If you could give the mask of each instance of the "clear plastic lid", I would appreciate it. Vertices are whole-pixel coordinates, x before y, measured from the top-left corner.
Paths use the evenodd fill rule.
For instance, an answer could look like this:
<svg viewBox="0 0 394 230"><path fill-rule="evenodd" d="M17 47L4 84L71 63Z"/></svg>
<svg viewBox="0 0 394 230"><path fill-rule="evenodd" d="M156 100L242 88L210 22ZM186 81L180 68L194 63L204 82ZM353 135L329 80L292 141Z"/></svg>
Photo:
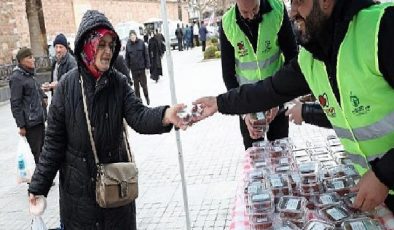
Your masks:
<svg viewBox="0 0 394 230"><path fill-rule="evenodd" d="M250 218L250 226L251 230L273 230L273 217L268 215L266 216L261 216L255 215Z"/></svg>
<svg viewBox="0 0 394 230"><path fill-rule="evenodd" d="M342 229L347 230L383 230L384 228L378 221L367 217L361 217L363 218L358 218L346 220L341 224Z"/></svg>
<svg viewBox="0 0 394 230"><path fill-rule="evenodd" d="M313 162L307 162L301 163L298 165L298 169L302 179L301 183L305 183L305 180L308 180L308 184L309 183L317 182L319 178L318 175L319 175L319 171L320 163L315 161L311 161Z"/></svg>
<svg viewBox="0 0 394 230"><path fill-rule="evenodd" d="M274 229L277 230L300 230L297 226L290 221L285 220L283 221L279 222L281 223L276 224Z"/></svg>
<svg viewBox="0 0 394 230"><path fill-rule="evenodd" d="M304 150L293 151L293 156L296 157L301 157L310 156L309 152L308 151L303 149Z"/></svg>
<svg viewBox="0 0 394 230"><path fill-rule="evenodd" d="M269 176L268 183L272 191L275 196L282 195L289 195L290 193L290 189L288 175L286 174L272 174Z"/></svg>
<svg viewBox="0 0 394 230"><path fill-rule="evenodd" d="M312 161L318 161L320 162L331 161L333 160L333 156L332 158L331 154L325 153L326 154L314 155L310 158L312 158Z"/></svg>
<svg viewBox="0 0 394 230"><path fill-rule="evenodd" d="M278 211L281 213L304 213L305 211L306 200L304 197L292 196L282 196L279 201L278 206Z"/></svg>
<svg viewBox="0 0 394 230"><path fill-rule="evenodd" d="M263 191L257 194L250 195L249 202L250 212L249 210L249 215L260 215L262 218L262 215L272 214L274 210L273 199L273 197L270 191Z"/></svg>
<svg viewBox="0 0 394 230"><path fill-rule="evenodd" d="M311 151L311 155L318 155L325 154L329 153L328 149L325 147L318 147L316 148L312 148Z"/></svg>
<svg viewBox="0 0 394 230"><path fill-rule="evenodd" d="M325 193L317 196L316 202L316 206L320 208L326 207L339 204L341 201L339 197L336 193Z"/></svg>
<svg viewBox="0 0 394 230"><path fill-rule="evenodd" d="M339 146L331 146L330 148L331 152L335 153L338 152L344 152L344 147L341 145L337 145Z"/></svg>
<svg viewBox="0 0 394 230"><path fill-rule="evenodd" d="M295 157L295 163L298 164L304 163L311 162L311 158L308 156L305 156L301 157Z"/></svg>
<svg viewBox="0 0 394 230"><path fill-rule="evenodd" d="M355 186L354 180L348 177L343 177L341 178L334 178L330 180L326 180L324 181L324 185L326 189L326 191L331 192L336 192L341 196L343 196L349 193L351 188Z"/></svg>
<svg viewBox="0 0 394 230"><path fill-rule="evenodd" d="M249 181L246 186L245 191L246 194L256 194L260 193L264 190L266 189L266 185L265 180L261 180L259 181Z"/></svg>
<svg viewBox="0 0 394 230"><path fill-rule="evenodd" d="M286 157L290 154L289 153L287 150L280 146L273 146L268 150L269 154L268 156L271 158L275 158Z"/></svg>
<svg viewBox="0 0 394 230"><path fill-rule="evenodd" d="M309 221L308 221L303 229L304 230L334 230L335 228L335 226L327 222L322 220L313 219Z"/></svg>
<svg viewBox="0 0 394 230"><path fill-rule="evenodd" d="M259 180L267 178L270 173L268 168L253 168L253 169L246 173L246 178L245 180L253 181L254 180Z"/></svg>
<svg viewBox="0 0 394 230"><path fill-rule="evenodd" d="M321 217L328 221L333 223L337 226L339 225L345 220L351 217L351 213L345 208L338 205L334 205L336 206L331 206L323 208L319 210L319 215L320 213Z"/></svg>
<svg viewBox="0 0 394 230"><path fill-rule="evenodd" d="M331 146L340 146L341 144L340 140L338 139L332 139L328 140L328 145Z"/></svg>

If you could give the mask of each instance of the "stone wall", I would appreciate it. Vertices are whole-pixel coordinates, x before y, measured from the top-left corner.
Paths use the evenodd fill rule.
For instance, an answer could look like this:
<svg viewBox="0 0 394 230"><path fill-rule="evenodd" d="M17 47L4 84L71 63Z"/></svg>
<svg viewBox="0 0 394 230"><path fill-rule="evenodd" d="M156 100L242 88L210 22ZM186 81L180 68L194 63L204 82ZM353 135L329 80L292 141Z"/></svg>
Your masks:
<svg viewBox="0 0 394 230"><path fill-rule="evenodd" d="M85 11L89 9L95 9L103 12L114 25L120 22L132 20L142 23L150 18L160 18L160 0L42 0L48 43L52 42L55 37L58 33L63 33L72 41L75 36L82 16ZM19 47L26 46L30 46L29 30L26 15L25 0L0 0L0 64L10 63L12 59L15 55ZM176 20L178 17L178 8L176 0L167 0L168 19ZM183 5L182 10L183 21L188 22L188 14L187 10Z"/></svg>

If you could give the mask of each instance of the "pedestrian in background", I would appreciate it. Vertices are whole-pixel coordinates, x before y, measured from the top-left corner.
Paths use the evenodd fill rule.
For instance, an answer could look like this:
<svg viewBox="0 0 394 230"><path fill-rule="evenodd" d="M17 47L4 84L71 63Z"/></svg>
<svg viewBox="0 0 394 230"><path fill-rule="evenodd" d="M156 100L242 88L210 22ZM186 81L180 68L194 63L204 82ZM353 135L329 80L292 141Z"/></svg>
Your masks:
<svg viewBox="0 0 394 230"><path fill-rule="evenodd" d="M199 44L199 27L197 22L194 22L193 25L193 37L195 41L195 44L198 48Z"/></svg>
<svg viewBox="0 0 394 230"><path fill-rule="evenodd" d="M183 51L183 44L182 46L183 40L183 32L181 28L180 27L179 22L177 25L177 29L175 31L175 35L178 41L178 49L179 51Z"/></svg>
<svg viewBox="0 0 394 230"><path fill-rule="evenodd" d="M94 159L87 122L85 115L89 117L93 134L92 136L100 163L115 163L128 161L124 139L123 128L124 120L137 132L143 134L159 134L169 132L175 123L176 127L185 128L185 125L176 113L185 107L180 105L150 108L143 105L140 99L136 97L126 78L112 67L121 47L120 40L113 27L106 17L98 11L88 10L82 18L75 40L75 50L78 67L67 73L55 91L48 117L48 124L43 151L29 186L29 199L31 206L36 203L38 194L47 196L52 182L59 169L60 181L59 192L61 220L66 230L98 229L109 230L113 229L130 230L137 230L135 202L116 208L101 208L96 201L96 186L97 166ZM84 104L82 98L86 98L86 108Z"/></svg>
<svg viewBox="0 0 394 230"><path fill-rule="evenodd" d="M51 83L44 83L41 88L46 92L51 91L55 90L59 81L61 80L65 73L78 66L74 57L70 52L68 48L69 46L66 37L60 33L56 37L53 44L55 51L55 59L52 64L51 73Z"/></svg>
<svg viewBox="0 0 394 230"><path fill-rule="evenodd" d="M235 5L228 10L223 17L220 29L221 58L222 64L222 75L227 91L236 88L244 84L253 83L271 76L285 64L297 55L297 47L295 38L287 12L281 0L237 0ZM240 116L240 128L244 143L245 149L251 147L253 142L260 141L264 139L262 131L253 125L254 119L251 113ZM288 136L288 119L284 113L280 113L270 124L267 136L269 140L273 140L283 138ZM249 66L252 61L256 65ZM273 109L273 116L276 112ZM283 104L279 107L283 108Z"/></svg>
<svg viewBox="0 0 394 230"><path fill-rule="evenodd" d="M206 45L206 41L208 32L206 27L203 20L202 22L201 20L201 25L199 31L200 40L202 45L202 51L205 52Z"/></svg>
<svg viewBox="0 0 394 230"><path fill-rule="evenodd" d="M189 26L188 23L186 26L184 39L186 44L186 49L192 48L192 31Z"/></svg>
<svg viewBox="0 0 394 230"><path fill-rule="evenodd" d="M19 131L20 136L25 136L28 142L36 164L38 163L42 147L44 142L45 124L47 112L46 108L47 106L47 97L36 80L35 77L35 60L32 52L30 48L23 47L18 52L16 56L18 63L11 75L9 83L11 96L10 100L12 113Z"/></svg>
<svg viewBox="0 0 394 230"><path fill-rule="evenodd" d="M152 32L152 35L149 41L148 47L150 60L151 64L150 71L150 78L156 82L157 83L159 79L159 78L162 74L162 66L161 59L165 51L164 49L163 51L163 46L164 42L160 39L162 39L160 35L158 34L153 34Z"/></svg>
<svg viewBox="0 0 394 230"><path fill-rule="evenodd" d="M126 44L126 48L125 57L126 63L132 74L132 78L134 83L134 87L135 93L137 97L141 98L140 93L140 87L142 88L144 96L148 105L150 104L150 101L148 92L147 79L145 70L150 69L150 60L147 47L143 41L137 37L135 30L131 30L129 34L130 38Z"/></svg>

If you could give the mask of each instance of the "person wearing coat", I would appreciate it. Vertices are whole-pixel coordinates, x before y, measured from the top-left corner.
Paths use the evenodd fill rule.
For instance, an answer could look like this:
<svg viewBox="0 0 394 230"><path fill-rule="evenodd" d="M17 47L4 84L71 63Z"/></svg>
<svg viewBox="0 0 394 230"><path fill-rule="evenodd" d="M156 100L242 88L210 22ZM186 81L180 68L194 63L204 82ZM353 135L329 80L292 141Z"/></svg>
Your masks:
<svg viewBox="0 0 394 230"><path fill-rule="evenodd" d="M54 60L52 64L51 73L51 82L48 86L48 84L43 84L42 87L45 92L52 91L52 94L58 83L61 80L65 73L78 66L74 57L70 52L68 47L69 47L66 37L62 34L61 33L56 36L56 37L53 43L53 47L55 48L56 55Z"/></svg>
<svg viewBox="0 0 394 230"><path fill-rule="evenodd" d="M28 142L35 161L37 164L44 141L45 123L47 112L46 108L47 106L47 97L40 87L35 78L35 61L31 48L23 47L18 52L16 56L18 64L13 70L9 83L10 89L10 98L11 110L17 126L18 127L20 136L25 136Z"/></svg>
<svg viewBox="0 0 394 230"><path fill-rule="evenodd" d="M150 73L150 78L156 82L157 83L159 79L160 76L163 75L162 70L162 66L161 59L165 51L161 48L163 43L159 34L153 35L153 32L152 35L149 41L148 47L150 60L151 64Z"/></svg>
<svg viewBox="0 0 394 230"><path fill-rule="evenodd" d="M95 188L97 171L87 126L82 98L86 96L87 112L91 124L94 142L100 163L128 162L123 136L124 119L130 127L140 134L159 134L171 131L173 125L185 129L185 123L176 115L185 105L161 106L153 108L146 107L136 95L128 83L126 77L113 69L113 64L119 52L121 45L119 38L110 22L105 15L95 10L87 10L82 19L75 40L75 50L78 67L67 73L59 83L52 100L49 111L48 122L43 150L28 189L30 205L36 204L38 194L47 196L53 180L59 170L60 216L65 230L110 230L114 229L131 230L136 230L136 217L135 202L116 208L101 208L96 202ZM85 87L83 96L80 87Z"/></svg>

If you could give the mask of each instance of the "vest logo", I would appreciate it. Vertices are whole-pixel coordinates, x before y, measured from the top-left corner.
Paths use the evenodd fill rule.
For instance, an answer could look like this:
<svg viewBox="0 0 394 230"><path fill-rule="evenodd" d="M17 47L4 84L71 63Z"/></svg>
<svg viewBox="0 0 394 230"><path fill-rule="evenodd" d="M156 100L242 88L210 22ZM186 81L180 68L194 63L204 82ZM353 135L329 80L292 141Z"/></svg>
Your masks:
<svg viewBox="0 0 394 230"><path fill-rule="evenodd" d="M354 96L352 92L350 92L350 101L352 105L355 108L352 111L353 114L357 116L360 116L366 114L371 110L371 106L369 105L360 105L360 100L355 94Z"/></svg>
<svg viewBox="0 0 394 230"><path fill-rule="evenodd" d="M320 104L323 108L324 112L329 116L331 117L335 117L336 115L335 108L330 106L327 94L326 93L322 93L324 94L318 96L318 99Z"/></svg>
<svg viewBox="0 0 394 230"><path fill-rule="evenodd" d="M269 52L272 48L271 43L272 42L268 40L264 42L265 46L265 49L261 52L265 53Z"/></svg>
<svg viewBox="0 0 394 230"><path fill-rule="evenodd" d="M238 51L238 55L241 57L247 56L248 54L248 50L246 49L243 41L241 41L237 43Z"/></svg>

